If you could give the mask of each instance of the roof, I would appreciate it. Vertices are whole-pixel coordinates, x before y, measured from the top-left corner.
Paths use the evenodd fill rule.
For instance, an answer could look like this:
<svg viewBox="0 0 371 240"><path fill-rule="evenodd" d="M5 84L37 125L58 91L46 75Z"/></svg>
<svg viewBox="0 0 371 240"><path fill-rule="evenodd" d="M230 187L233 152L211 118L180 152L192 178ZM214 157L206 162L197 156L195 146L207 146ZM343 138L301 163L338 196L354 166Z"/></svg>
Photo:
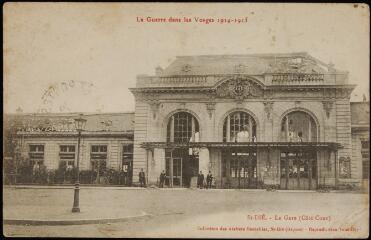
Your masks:
<svg viewBox="0 0 371 240"><path fill-rule="evenodd" d="M352 102L350 103L351 117L351 122L352 126L360 126L364 125L365 126L369 126L370 122L370 113L369 111L370 107L369 102Z"/></svg>
<svg viewBox="0 0 371 240"><path fill-rule="evenodd" d="M51 126L60 127L64 124L64 125L73 124L74 119L78 117L80 113L43 113L41 114L35 113L31 114L4 114L4 127L27 128L29 127L34 128L43 127L41 128L46 128ZM87 113L83 114L83 118L87 120L85 128L86 131L134 131L134 112L127 112L125 113Z"/></svg>
<svg viewBox="0 0 371 240"><path fill-rule="evenodd" d="M311 56L305 52L298 52L300 53L268 54L229 55L210 55L188 56L178 56L168 67L164 69L161 76L188 75L231 74L238 72L239 73L254 75L260 75L266 73L289 73L293 72L308 73L326 73L331 65L326 64Z"/></svg>

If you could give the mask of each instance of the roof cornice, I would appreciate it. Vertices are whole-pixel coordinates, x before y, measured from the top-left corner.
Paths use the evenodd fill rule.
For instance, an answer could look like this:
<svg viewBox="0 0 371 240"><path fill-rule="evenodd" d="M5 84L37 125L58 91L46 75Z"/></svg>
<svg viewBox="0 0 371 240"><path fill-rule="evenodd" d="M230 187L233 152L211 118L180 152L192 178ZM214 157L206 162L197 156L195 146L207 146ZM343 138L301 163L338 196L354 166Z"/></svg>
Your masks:
<svg viewBox="0 0 371 240"><path fill-rule="evenodd" d="M171 86L167 87L147 87L129 88L130 91L134 93L137 92L157 92L169 91L181 92L179 91L187 92L191 91L200 92L211 91L215 89L215 86L208 86L204 87L202 86L190 87ZM264 89L268 90L283 89L353 89L357 86L353 84L347 84L345 85L278 85L264 86Z"/></svg>

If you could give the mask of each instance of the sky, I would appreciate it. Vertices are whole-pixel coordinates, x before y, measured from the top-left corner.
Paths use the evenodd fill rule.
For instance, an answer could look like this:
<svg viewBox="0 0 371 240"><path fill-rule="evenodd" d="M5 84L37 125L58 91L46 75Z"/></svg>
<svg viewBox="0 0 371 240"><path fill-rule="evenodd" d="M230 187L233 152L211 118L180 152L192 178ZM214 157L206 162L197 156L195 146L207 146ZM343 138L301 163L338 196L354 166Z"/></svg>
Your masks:
<svg viewBox="0 0 371 240"><path fill-rule="evenodd" d="M177 56L188 55L236 54L305 52L326 63L332 62L337 69L349 71L349 84L358 84L352 94L351 101L362 101L363 93L369 101L369 10L367 5L339 4L206 3L46 3L7 3L3 6L4 62L3 89L4 99L4 112L13 113L19 107L25 112L118 112L135 111L134 98L129 89L135 86L136 76L140 74L154 75L156 66L167 67ZM138 18L191 18L192 22L187 23L153 22L138 22ZM247 19L245 23L197 23L194 18Z"/></svg>

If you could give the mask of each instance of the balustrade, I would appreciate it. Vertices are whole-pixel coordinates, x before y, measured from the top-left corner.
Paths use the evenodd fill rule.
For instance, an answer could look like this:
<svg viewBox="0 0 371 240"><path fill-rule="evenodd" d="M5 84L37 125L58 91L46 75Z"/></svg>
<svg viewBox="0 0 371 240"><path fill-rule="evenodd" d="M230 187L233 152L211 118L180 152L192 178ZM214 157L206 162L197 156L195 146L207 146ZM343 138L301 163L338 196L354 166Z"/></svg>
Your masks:
<svg viewBox="0 0 371 240"><path fill-rule="evenodd" d="M290 85L295 84L299 85L304 84L322 84L324 81L324 74L310 74L292 73L289 73L285 74L273 74L272 77L272 81L273 85Z"/></svg>

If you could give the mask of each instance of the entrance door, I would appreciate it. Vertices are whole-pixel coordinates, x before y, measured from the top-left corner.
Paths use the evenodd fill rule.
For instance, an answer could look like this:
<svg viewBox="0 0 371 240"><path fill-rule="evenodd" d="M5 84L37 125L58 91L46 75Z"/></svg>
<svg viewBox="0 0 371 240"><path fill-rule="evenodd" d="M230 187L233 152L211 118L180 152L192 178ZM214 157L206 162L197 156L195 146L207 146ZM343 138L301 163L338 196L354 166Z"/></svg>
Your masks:
<svg viewBox="0 0 371 240"><path fill-rule="evenodd" d="M223 170L222 175L223 173L223 180L222 187L227 188L257 188L257 176L256 151L239 150L238 152L223 152L222 166Z"/></svg>
<svg viewBox="0 0 371 240"><path fill-rule="evenodd" d="M190 187L192 177L197 176L198 172L198 167L199 163L198 159L198 155L195 154L189 155L189 149L175 149L171 152L172 151L166 151L166 174L165 185L172 187Z"/></svg>
<svg viewBox="0 0 371 240"><path fill-rule="evenodd" d="M282 189L289 189L293 190L300 189L305 190L312 189L316 189L317 167L316 152L313 151L309 152L297 151L295 152L281 152L280 162L281 176L281 180L280 184Z"/></svg>
<svg viewBox="0 0 371 240"><path fill-rule="evenodd" d="M183 159L181 158L166 158L166 180L165 184L171 187L176 186L182 187L183 185L183 170L182 172Z"/></svg>

